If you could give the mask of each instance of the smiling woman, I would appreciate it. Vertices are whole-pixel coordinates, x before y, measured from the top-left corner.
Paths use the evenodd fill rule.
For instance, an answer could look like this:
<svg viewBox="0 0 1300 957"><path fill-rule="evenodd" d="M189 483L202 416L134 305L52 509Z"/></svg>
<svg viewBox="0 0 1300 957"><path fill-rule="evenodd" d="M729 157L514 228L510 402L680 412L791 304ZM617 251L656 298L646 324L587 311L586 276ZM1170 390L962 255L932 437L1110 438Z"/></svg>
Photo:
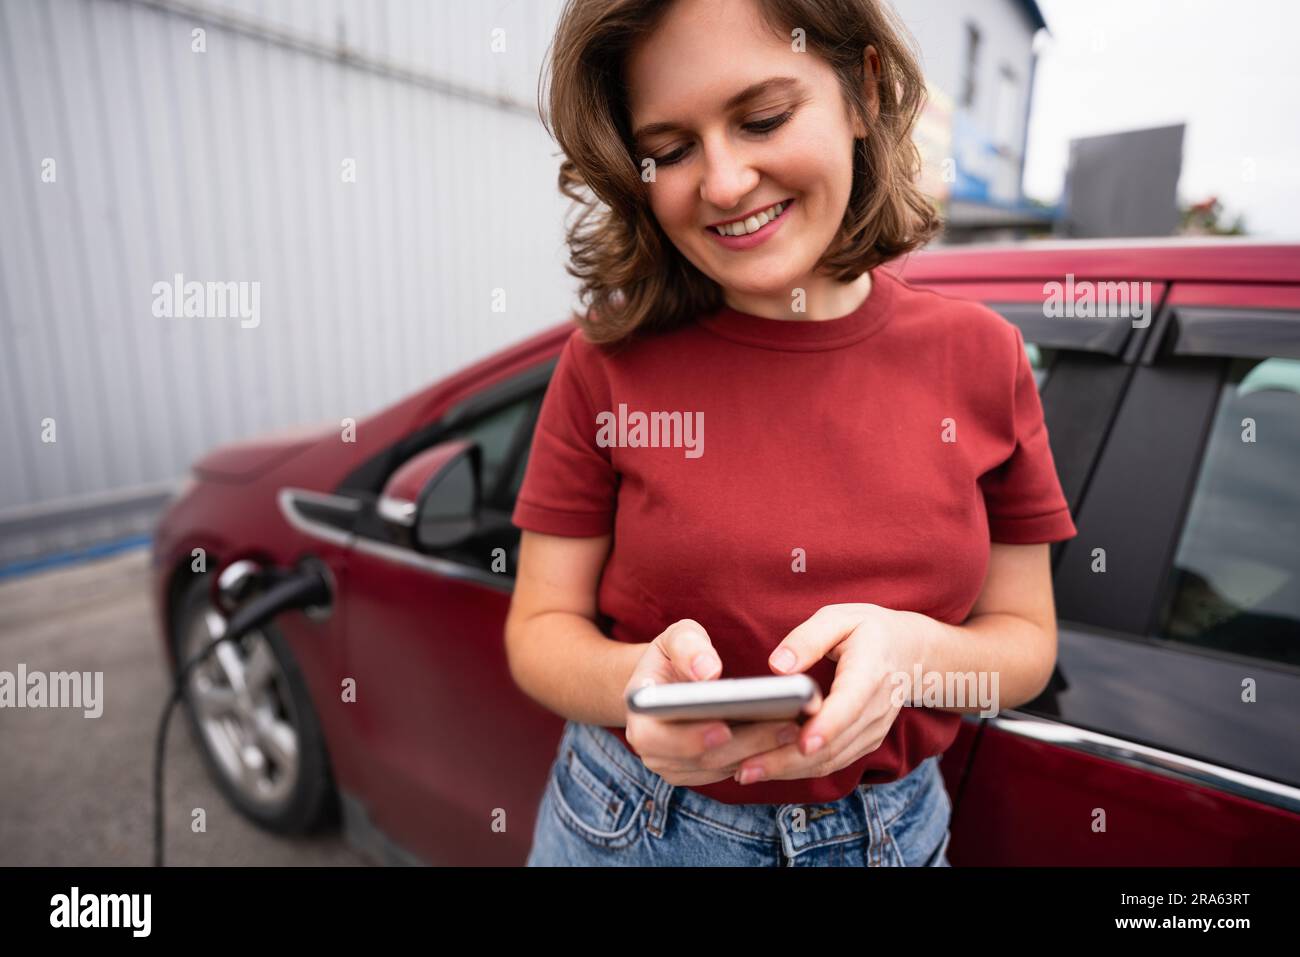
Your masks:
<svg viewBox="0 0 1300 957"><path fill-rule="evenodd" d="M1020 330L989 308L916 288L878 266L926 241L938 223L914 182L918 160L909 135L923 89L916 63L878 0L572 0L561 19L554 49L552 120L565 153L559 185L584 208L570 235L572 266L590 306L565 343L538 415L529 462L511 519L524 531L505 639L512 675L525 693L568 720L538 817L530 864L945 865L950 806L937 759L955 740L963 712L1011 708L1038 695L1053 670L1056 637L1047 544L1076 534L1053 464L1031 366ZM628 710L627 696L647 684L799 673L817 682L824 698L783 719L731 724L724 719L671 721ZM708 454L676 455L671 443L607 440L616 409L674 409L709 425ZM964 694L918 692L893 676L927 675L934 688L992 688L975 703Z"/></svg>
<svg viewBox="0 0 1300 957"><path fill-rule="evenodd" d="M772 318L841 316L861 302L870 286L869 269L921 245L938 231L937 213L914 183L920 159L909 133L923 103L924 81L905 34L884 4L846 0L828 3L799 0L634 1L568 4L552 49L549 128L564 150L559 186L580 208L568 235L572 264L591 314L576 318L593 343L612 343L636 331L672 329L724 304ZM723 236L713 227L735 223Z"/></svg>

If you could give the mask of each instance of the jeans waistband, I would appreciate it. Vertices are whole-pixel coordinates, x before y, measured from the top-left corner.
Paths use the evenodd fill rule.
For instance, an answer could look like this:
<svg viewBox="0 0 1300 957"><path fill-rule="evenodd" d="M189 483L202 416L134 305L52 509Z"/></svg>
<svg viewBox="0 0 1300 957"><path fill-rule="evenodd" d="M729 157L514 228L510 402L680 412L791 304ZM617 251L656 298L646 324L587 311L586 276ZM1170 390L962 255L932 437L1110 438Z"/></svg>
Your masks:
<svg viewBox="0 0 1300 957"><path fill-rule="evenodd" d="M876 795L916 786L907 777L881 785L860 785L838 802L824 804L730 804L713 800L685 786L674 786L651 770L612 733L599 725L570 722L565 732L579 737L579 745L643 792L650 805L649 830L660 835L670 812L687 815L737 838L765 842L780 838L789 855L816 845L861 839L882 828L881 807L889 808L889 800L867 799L868 790ZM913 773L934 773L933 769L922 764Z"/></svg>

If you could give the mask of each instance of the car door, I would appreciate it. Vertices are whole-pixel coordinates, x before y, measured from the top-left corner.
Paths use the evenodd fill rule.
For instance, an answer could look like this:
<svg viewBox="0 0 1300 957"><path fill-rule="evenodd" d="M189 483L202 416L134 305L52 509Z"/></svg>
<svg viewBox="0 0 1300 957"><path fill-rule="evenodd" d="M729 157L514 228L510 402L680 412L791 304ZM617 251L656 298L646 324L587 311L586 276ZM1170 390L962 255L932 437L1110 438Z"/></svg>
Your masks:
<svg viewBox="0 0 1300 957"><path fill-rule="evenodd" d="M1057 677L1038 700L983 722L974 744L953 841L955 864L1294 865L1300 849L1300 482L1300 288L1174 285L1151 327L1129 341L1121 396L1075 513L1079 535L1061 547L1054 571L1060 638ZM1085 420L1093 390L1085 368L1057 399ZM1055 451L1070 429L1049 421Z"/></svg>
<svg viewBox="0 0 1300 957"><path fill-rule="evenodd" d="M1064 494L1073 514L1077 513L1109 427L1132 372L1133 364L1128 356L1141 334L1142 323L1127 315L1070 322L1044 315L1044 281L1023 282L950 280L925 282L926 287L946 295L984 303L1020 329L1042 403L1053 455ZM950 859L956 864L963 863L963 849L979 845L981 823L964 812L966 786L976 745L986 723L977 716L965 715L957 738L943 756L941 767L954 809L951 825ZM1153 283L1141 290L1152 310L1156 309L1167 291L1164 283ZM1059 563L1062 542L1050 546L1053 568ZM1049 688L1061 684L1059 669Z"/></svg>
<svg viewBox="0 0 1300 957"><path fill-rule="evenodd" d="M391 460L393 470L414 454L443 441L470 437L482 452L482 497L478 528L470 542L430 554L394 544L368 496L349 559L348 674L356 680L354 723L367 754L363 811L371 826L424 861L437 864L511 864L526 858L535 811L562 722L520 693L510 676L504 652L503 627L513 585L519 531L509 521L522 478L537 410L554 360L471 397Z"/></svg>

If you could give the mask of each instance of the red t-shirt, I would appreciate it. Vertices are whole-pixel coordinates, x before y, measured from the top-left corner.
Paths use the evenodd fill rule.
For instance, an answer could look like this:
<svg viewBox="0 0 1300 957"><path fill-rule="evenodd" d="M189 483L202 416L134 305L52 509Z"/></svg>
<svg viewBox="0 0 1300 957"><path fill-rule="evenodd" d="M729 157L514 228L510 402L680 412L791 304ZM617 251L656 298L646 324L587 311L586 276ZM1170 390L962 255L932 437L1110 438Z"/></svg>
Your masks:
<svg viewBox="0 0 1300 957"><path fill-rule="evenodd" d="M1023 544L1065 540L1077 534L1054 468L1038 394L1019 328L983 305L923 290L877 268L870 294L854 312L828 320L775 320L724 308L681 328L636 341L619 353L594 346L576 329L567 340L542 405L513 521L519 528L566 536L614 535L598 591L598 628L617 641L648 643L673 622L688 617L703 625L720 657L723 678L772 675L766 659L788 633L826 604L866 602L962 624L983 587L992 541ZM739 785L730 779L693 789L725 803L827 803L843 798L859 784L895 780L953 743L962 717L957 712L904 706L880 748L827 777ZM681 429L636 436L636 413L680 412ZM824 658L805 672L828 694L836 663ZM609 728L626 744L624 728Z"/></svg>

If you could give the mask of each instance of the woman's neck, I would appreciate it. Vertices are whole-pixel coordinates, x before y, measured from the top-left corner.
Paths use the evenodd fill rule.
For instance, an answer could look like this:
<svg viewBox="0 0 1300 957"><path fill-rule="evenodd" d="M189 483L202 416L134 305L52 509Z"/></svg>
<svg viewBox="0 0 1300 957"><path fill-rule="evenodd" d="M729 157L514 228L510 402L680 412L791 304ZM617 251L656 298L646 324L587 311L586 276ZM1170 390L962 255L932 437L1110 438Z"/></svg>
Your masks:
<svg viewBox="0 0 1300 957"><path fill-rule="evenodd" d="M793 289L788 297L775 299L771 297L726 292L724 298L727 305L736 310L751 315L774 319L797 321L819 321L844 316L857 310L870 294L872 286L871 272L865 272L853 281L846 283L826 278L813 285L802 287L802 295L796 296Z"/></svg>

